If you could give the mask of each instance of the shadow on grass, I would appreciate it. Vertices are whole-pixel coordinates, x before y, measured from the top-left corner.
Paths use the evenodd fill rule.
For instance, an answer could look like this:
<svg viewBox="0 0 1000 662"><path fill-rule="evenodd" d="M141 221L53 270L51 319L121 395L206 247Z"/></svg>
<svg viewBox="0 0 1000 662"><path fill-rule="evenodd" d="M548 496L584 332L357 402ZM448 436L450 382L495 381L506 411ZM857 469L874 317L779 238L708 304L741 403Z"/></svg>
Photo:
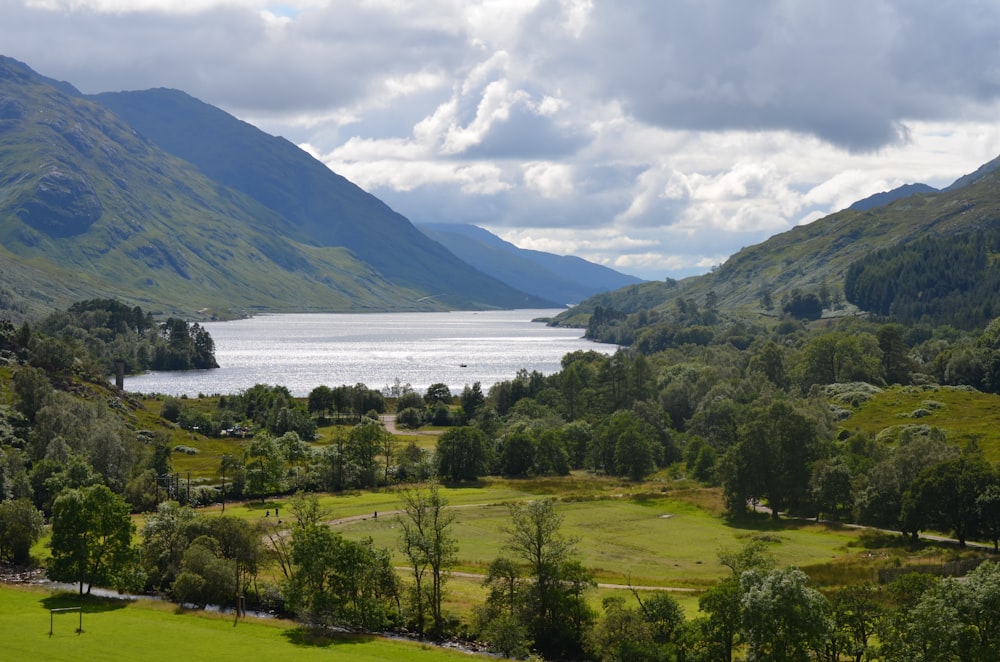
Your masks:
<svg viewBox="0 0 1000 662"><path fill-rule="evenodd" d="M933 541L917 539L897 533L872 529L861 531L856 541L850 542L849 546L870 550L879 549L895 549L910 552L917 552L936 545Z"/></svg>
<svg viewBox="0 0 1000 662"><path fill-rule="evenodd" d="M374 635L353 634L334 632L321 628L298 627L293 629L285 630L282 634L290 643L297 646L323 648L366 643L375 639Z"/></svg>
<svg viewBox="0 0 1000 662"><path fill-rule="evenodd" d="M82 607L83 613L100 613L114 611L126 608L129 604L129 600L86 595L80 596L77 592L63 591L48 596L40 600L40 604L46 609L61 609L71 607Z"/></svg>

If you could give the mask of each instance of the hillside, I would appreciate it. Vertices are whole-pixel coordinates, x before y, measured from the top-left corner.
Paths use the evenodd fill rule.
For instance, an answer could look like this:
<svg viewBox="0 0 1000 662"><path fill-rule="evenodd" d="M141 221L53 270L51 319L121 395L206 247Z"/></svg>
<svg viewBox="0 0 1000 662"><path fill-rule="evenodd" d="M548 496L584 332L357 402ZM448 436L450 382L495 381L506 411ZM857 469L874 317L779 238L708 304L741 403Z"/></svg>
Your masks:
<svg viewBox="0 0 1000 662"><path fill-rule="evenodd" d="M780 300L796 291L804 293L828 293L833 307L824 314L846 314L854 309L844 301L844 282L851 265L880 249L903 246L926 237L948 237L993 229L1000 225L1000 172L987 165L940 192L915 193L869 209L847 209L774 236L759 244L742 249L711 273L682 280L674 287L660 288L664 295L650 309L666 310L680 297L704 304L711 294L720 310L744 315L774 317L780 314ZM628 313L638 311L633 306L635 285L609 294L601 295L560 316L563 323L585 323L586 316L598 305ZM769 299L774 303L770 310L762 306L762 300ZM642 301L648 305L651 297L645 296Z"/></svg>
<svg viewBox="0 0 1000 662"><path fill-rule="evenodd" d="M468 263L514 288L549 300L570 303L580 302L593 295L642 282L640 279L574 256L563 256L545 252L520 248L477 226L457 224L420 224L419 229Z"/></svg>
<svg viewBox="0 0 1000 662"><path fill-rule="evenodd" d="M92 297L114 297L136 303L157 314L194 314L197 310L226 317L261 311L344 311L546 306L550 303L513 290L458 260L376 199L336 175L287 142L263 134L216 109L217 120L199 136L220 163L253 163L244 186L303 204L300 214L261 195L264 202L205 175L207 171L164 151L111 110L79 95L67 83L55 84L15 60L0 57L0 242L2 246L0 315L20 319L64 308L71 302ZM240 128L230 141L206 139L211 132L225 133L226 125ZM346 201L337 212L320 202L336 195ZM255 153L226 151L244 140ZM260 145L272 147L271 156Z"/></svg>
<svg viewBox="0 0 1000 662"><path fill-rule="evenodd" d="M291 222L296 236L306 243L329 247L344 247L394 285L417 288L453 306L548 307L555 300L527 297L500 284L429 239L400 214L285 139L268 134L182 92L174 90L156 89L146 91L107 93L90 97L114 111L160 148L191 163L214 180L247 195Z"/></svg>
<svg viewBox="0 0 1000 662"><path fill-rule="evenodd" d="M905 198L920 193L934 193L938 190L925 184L918 183L916 184L906 184L895 189L874 194L866 198L855 202L847 208L856 211L862 211L871 209L885 205L899 199Z"/></svg>

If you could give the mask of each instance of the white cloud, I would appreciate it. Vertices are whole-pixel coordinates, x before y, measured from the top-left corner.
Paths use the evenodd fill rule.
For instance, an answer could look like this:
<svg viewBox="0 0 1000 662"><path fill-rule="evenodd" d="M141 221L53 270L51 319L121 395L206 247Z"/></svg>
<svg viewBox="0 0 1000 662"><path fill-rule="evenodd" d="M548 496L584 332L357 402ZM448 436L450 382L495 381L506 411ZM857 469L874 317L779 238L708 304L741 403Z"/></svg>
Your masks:
<svg viewBox="0 0 1000 662"><path fill-rule="evenodd" d="M182 89L296 143L415 221L474 222L526 247L579 256L647 277L681 276L709 269L740 248L900 184L920 181L941 187L1000 154L1000 5L988 0L971 0L960 7L931 0L710 0L698 2L567 0L1 0L0 50L48 76L71 82L86 93L163 86Z"/></svg>
<svg viewBox="0 0 1000 662"><path fill-rule="evenodd" d="M536 191L543 197L549 199L558 199L570 195L573 191L573 185L572 168L567 165L552 163L533 162L525 164L523 168L525 184L531 189Z"/></svg>

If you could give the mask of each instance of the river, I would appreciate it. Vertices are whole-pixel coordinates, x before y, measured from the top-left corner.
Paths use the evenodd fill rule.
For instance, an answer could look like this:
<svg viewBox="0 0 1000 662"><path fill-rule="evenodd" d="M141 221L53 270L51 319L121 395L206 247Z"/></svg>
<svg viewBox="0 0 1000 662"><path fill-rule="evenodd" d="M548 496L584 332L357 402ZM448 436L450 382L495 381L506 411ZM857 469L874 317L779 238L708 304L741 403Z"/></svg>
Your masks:
<svg viewBox="0 0 1000 662"><path fill-rule="evenodd" d="M562 356L573 351L590 350L611 354L618 347L584 340L582 330L552 327L530 320L557 315L557 310L463 311L424 313L306 314L263 315L243 320L202 324L214 338L219 369L175 372L153 372L125 378L126 391L196 397L200 394L234 394L257 384L285 385L295 397L304 397L318 385L364 384L375 389L407 384L422 393L433 383L444 383L457 395L466 386L478 381L485 393L494 383L513 378L520 369L551 374L560 371Z"/></svg>

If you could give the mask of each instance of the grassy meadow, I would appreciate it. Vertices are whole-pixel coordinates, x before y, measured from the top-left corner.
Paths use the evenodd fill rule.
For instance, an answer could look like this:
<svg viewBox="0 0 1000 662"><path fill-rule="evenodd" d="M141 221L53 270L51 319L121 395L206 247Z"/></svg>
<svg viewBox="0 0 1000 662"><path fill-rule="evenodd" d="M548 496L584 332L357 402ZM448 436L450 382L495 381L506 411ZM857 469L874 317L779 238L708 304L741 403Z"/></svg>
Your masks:
<svg viewBox="0 0 1000 662"><path fill-rule="evenodd" d="M183 659L190 661L233 661L289 659L306 662L310 660L372 662L392 660L413 660L417 662L445 662L471 658L470 654L381 637L336 635L318 636L284 620L246 618L235 624L232 616L182 610L171 604L149 600L129 601L86 597L82 602L73 593L51 593L41 589L0 585L0 655L7 660L78 661ZM82 605L83 632L78 634L79 615L75 612L56 614L52 620L53 634L49 635L50 609Z"/></svg>
<svg viewBox="0 0 1000 662"><path fill-rule="evenodd" d="M963 446L974 439L991 465L1000 462L1000 396L963 388L934 386L897 386L875 394L868 400L861 403L850 417L839 424L846 430L858 430L875 435L905 425L926 425L944 430L950 442Z"/></svg>
<svg viewBox="0 0 1000 662"><path fill-rule="evenodd" d="M466 622L486 595L482 582L491 561L503 553L509 503L542 498L556 498L556 511L563 519L562 534L576 540L577 559L592 572L599 587L588 594L592 606L599 611L603 598L619 594L631 601L628 585L643 591L668 589L690 616L697 615L700 592L731 572L718 559L721 550L735 550L752 540L765 540L778 565L801 567L823 590L874 579L881 568L953 559L961 553L950 545L924 541L914 544L892 536L874 536L860 528L796 519L774 520L763 514L734 523L722 516L721 491L671 480L663 474L645 483L634 483L580 473L565 477L516 480L488 478L473 485L441 488L454 518L452 531L458 543L458 561L447 584L446 610ZM372 538L376 546L388 548L402 580L408 581L405 558L399 550L401 501L397 489L318 496L325 518L334 529L351 539ZM291 498L227 504L225 514L258 521L267 526L286 529L291 523ZM220 506L199 510L209 516L222 513ZM280 582L276 567L262 580Z"/></svg>

